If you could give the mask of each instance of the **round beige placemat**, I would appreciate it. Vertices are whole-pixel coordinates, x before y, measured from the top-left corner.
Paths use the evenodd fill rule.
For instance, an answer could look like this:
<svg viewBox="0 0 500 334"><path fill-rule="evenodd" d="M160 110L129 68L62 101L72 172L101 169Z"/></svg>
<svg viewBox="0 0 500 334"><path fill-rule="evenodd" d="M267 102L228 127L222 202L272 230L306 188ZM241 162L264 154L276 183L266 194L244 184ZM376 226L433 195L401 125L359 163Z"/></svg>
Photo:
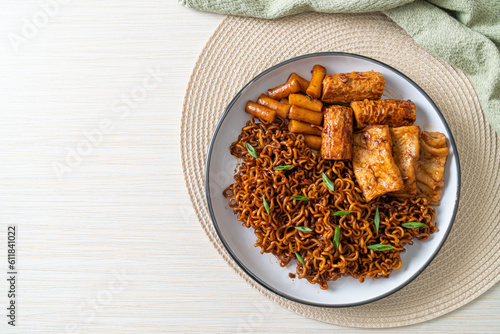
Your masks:
<svg viewBox="0 0 500 334"><path fill-rule="evenodd" d="M467 76L421 48L400 28L382 14L358 14L346 15L306 13L277 20L264 20L229 16L224 19L203 50L194 69L188 86L183 108L181 128L181 154L186 183L191 200L202 227L225 261L254 288L273 301L306 317L338 325L371 328L394 327L422 322L445 314L469 302L484 292L499 280L500 246L500 139L484 119L474 90ZM421 275L403 289L377 302L349 308L324 308L307 306L282 298L259 285L243 272L227 253L217 235L207 209L204 184L206 155L211 135L220 116L234 95L250 80L265 69L282 61L299 55L322 51L337 51L361 54L381 61L401 71L422 87L438 106L449 124L455 139L461 163L462 185L460 204L456 220L448 239L436 257Z"/></svg>

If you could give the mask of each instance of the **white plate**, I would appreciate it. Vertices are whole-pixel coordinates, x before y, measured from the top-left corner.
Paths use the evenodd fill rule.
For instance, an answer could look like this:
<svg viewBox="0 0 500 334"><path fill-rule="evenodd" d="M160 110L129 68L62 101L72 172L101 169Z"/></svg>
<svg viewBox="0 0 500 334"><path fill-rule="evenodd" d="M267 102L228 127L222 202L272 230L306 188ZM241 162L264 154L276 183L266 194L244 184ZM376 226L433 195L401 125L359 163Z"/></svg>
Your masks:
<svg viewBox="0 0 500 334"><path fill-rule="evenodd" d="M436 106L423 90L407 77L391 67L373 59L352 54L330 52L304 55L285 61L266 70L253 79L235 96L226 109L215 130L208 150L206 170L206 191L209 210L217 233L229 253L242 269L261 285L274 292L288 299L305 304L324 307L340 307L353 306L375 301L399 290L410 282L423 271L436 255L449 233L458 207L460 188L460 175L459 160L452 134L444 118ZM245 103L249 100L256 101L260 94L285 82L291 72L295 72L305 78L310 78L310 71L316 63L326 67L328 73L337 73L372 70L382 73L386 81L383 98L410 99L417 105L417 119L415 124L427 131L438 131L444 133L448 139L450 151L445 168L445 182L440 206L436 207L436 220L439 231L430 236L428 240L421 242L415 239L414 245L406 247L407 251L401 254L403 264L399 270L393 271L387 279L367 279L363 284L351 277L344 277L334 282L329 282L328 290L321 290L319 286L308 283L305 279L290 279L288 274L295 271L296 263L292 260L287 267L282 268L273 254L260 254L260 248L254 247L256 239L253 229L242 226L228 205L228 201L221 192L234 181L233 175L237 161L230 153L229 145L236 140L246 122L250 119L250 115L244 112Z"/></svg>

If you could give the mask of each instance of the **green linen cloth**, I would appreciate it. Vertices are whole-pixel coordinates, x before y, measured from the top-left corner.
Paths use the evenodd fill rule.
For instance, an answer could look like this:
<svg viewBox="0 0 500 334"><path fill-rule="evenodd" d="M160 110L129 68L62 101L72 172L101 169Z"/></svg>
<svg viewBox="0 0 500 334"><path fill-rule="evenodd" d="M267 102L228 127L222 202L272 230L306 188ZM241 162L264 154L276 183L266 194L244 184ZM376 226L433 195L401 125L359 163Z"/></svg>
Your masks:
<svg viewBox="0 0 500 334"><path fill-rule="evenodd" d="M480 101L484 114L494 129L500 134L500 0L359 0L178 0L185 6L199 10L227 14L271 19L308 11L331 13L349 13L381 11L401 27L423 47L470 75Z"/></svg>

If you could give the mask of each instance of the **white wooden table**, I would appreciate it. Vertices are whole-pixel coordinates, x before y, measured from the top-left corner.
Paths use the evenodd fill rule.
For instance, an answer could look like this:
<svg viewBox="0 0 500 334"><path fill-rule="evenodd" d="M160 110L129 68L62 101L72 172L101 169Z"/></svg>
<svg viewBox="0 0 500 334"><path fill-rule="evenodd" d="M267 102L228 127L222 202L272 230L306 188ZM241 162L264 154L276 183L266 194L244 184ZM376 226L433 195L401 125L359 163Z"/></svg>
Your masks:
<svg viewBox="0 0 500 334"><path fill-rule="evenodd" d="M336 332L349 333L359 331L313 321L281 308L254 291L224 263L205 236L192 211L184 184L179 155L179 126L182 101L189 76L200 51L223 16L189 10L170 0L63 0L21 1L5 0L0 3L0 177L1 267L7 276L7 226L17 224L17 300L16 327L7 326L8 286L3 278L0 287L0 332L39 333L77 333L236 332ZM450 314L426 323L383 332L500 332L500 284L478 299Z"/></svg>

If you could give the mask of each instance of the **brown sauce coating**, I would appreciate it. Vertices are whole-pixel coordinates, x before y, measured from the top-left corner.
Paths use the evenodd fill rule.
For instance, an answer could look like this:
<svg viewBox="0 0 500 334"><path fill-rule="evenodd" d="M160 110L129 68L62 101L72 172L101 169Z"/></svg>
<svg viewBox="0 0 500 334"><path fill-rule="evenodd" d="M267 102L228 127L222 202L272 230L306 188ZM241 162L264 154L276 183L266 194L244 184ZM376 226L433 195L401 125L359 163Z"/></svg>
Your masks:
<svg viewBox="0 0 500 334"><path fill-rule="evenodd" d="M262 253L273 253L283 267L293 261L296 265L296 276L326 289L330 281L334 281L343 276L349 276L363 281L368 278L388 277L391 272L401 267L400 253L405 251L404 246L413 243L414 239L425 240L437 229L434 224L435 210L427 204L426 198L399 199L383 196L366 203L357 181L350 161L340 161L324 160L306 145L304 135L289 132L287 120L277 117L272 124L259 123L253 116L246 124L238 138L230 147L230 153L241 161L234 176L234 183L228 186L223 192L238 220L246 227L253 229L256 237L255 247L260 247ZM366 247L374 244L390 244L396 248L386 251L374 251ZM403 228L401 224L406 222L422 222L428 226L412 229ZM334 183L335 191L329 190L322 181L322 172ZM380 227L377 234L374 224L374 215L378 207L380 216ZM334 246L334 233L338 225L340 233L339 249ZM248 153L246 143L252 144L258 156L258 160ZM354 211L346 216L331 216L335 211ZM293 165L292 169L276 171L275 166ZM311 198L306 201L291 199L294 194ZM296 226L309 227L313 232L297 231ZM263 196L269 205L269 215L263 206ZM304 265L297 258L295 252L301 255Z"/></svg>

